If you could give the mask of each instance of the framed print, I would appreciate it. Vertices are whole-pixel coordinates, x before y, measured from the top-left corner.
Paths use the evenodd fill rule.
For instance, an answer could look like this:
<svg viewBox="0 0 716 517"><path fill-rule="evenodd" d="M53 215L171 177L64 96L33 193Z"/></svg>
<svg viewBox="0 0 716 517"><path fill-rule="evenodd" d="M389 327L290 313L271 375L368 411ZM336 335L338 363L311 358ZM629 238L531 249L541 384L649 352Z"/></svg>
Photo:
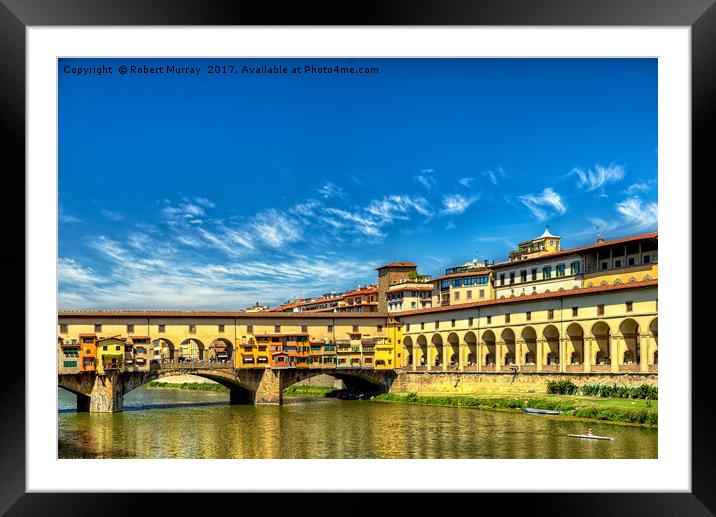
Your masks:
<svg viewBox="0 0 716 517"><path fill-rule="evenodd" d="M708 423L708 349L697 347L691 310L708 306L691 300L692 253L691 171L713 162L705 131L713 115L715 8L708 2L649 6L630 0L609 11L586 4L540 3L536 20L512 5L422 2L406 12L367 4L350 19L329 11L191 6L111 3L63 6L6 1L3 10L3 109L9 153L24 171L26 246L7 245L6 263L15 272L26 262L25 355L7 368L9 390L4 390L2 510L14 514L91 512L98 505L153 504L145 492L162 492L161 508L179 508L219 492L339 492L357 502L376 492L463 492L500 499L506 491L523 510L538 504L557 514L680 514L709 515L713 510L713 452Z"/></svg>

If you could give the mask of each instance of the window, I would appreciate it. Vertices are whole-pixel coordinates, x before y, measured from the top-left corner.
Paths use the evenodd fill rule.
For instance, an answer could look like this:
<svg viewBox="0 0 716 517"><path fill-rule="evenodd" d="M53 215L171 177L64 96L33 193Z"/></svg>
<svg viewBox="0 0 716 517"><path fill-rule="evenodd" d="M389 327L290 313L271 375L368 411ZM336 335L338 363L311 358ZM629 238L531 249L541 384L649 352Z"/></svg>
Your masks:
<svg viewBox="0 0 716 517"><path fill-rule="evenodd" d="M412 303L411 301L411 308L417 308L417 303L413 301ZM402 305L401 303L401 307L402 309Z"/></svg>
<svg viewBox="0 0 716 517"><path fill-rule="evenodd" d="M634 257L629 257L628 260L627 264L630 266L631 266L635 265L635 261Z"/></svg>
<svg viewBox="0 0 716 517"><path fill-rule="evenodd" d="M333 332L333 325L327 325L327 332Z"/></svg>
<svg viewBox="0 0 716 517"><path fill-rule="evenodd" d="M556 277L564 277L565 275L565 266L564 264L560 264L556 266Z"/></svg>
<svg viewBox="0 0 716 517"><path fill-rule="evenodd" d="M487 316L486 318L487 322L487 324L491 324L491 316Z"/></svg>
<svg viewBox="0 0 716 517"><path fill-rule="evenodd" d="M597 307L597 314L600 315L604 315L604 305L602 304L598 304Z"/></svg>
<svg viewBox="0 0 716 517"><path fill-rule="evenodd" d="M377 332L380 333L383 331L383 326L381 325L377 325Z"/></svg>
<svg viewBox="0 0 716 517"><path fill-rule="evenodd" d="M126 326L127 328L126 330L128 334L130 334L134 333L135 329L133 324L129 324Z"/></svg>
<svg viewBox="0 0 716 517"><path fill-rule="evenodd" d="M628 312L632 312L633 310L633 302L631 301L627 301L626 304L626 311Z"/></svg>
<svg viewBox="0 0 716 517"><path fill-rule="evenodd" d="M455 327L456 321L457 320L453 319L451 321L451 326L454 327Z"/></svg>
<svg viewBox="0 0 716 517"><path fill-rule="evenodd" d="M454 278L452 281L452 286L455 287L461 287L462 285L462 278Z"/></svg>
<svg viewBox="0 0 716 517"><path fill-rule="evenodd" d="M94 326L94 332L101 332L102 330L102 326L101 324L97 324L95 325Z"/></svg>
<svg viewBox="0 0 716 517"><path fill-rule="evenodd" d="M276 333L280 333L281 331L281 326L279 325L275 325L274 328L274 332Z"/></svg>
<svg viewBox="0 0 716 517"><path fill-rule="evenodd" d="M158 332L160 333L164 333L165 331L165 325L163 324L159 324L158 327Z"/></svg>
<svg viewBox="0 0 716 517"><path fill-rule="evenodd" d="M504 285L505 283L505 274L503 273L501 274L500 275L500 285Z"/></svg>
<svg viewBox="0 0 716 517"><path fill-rule="evenodd" d="M546 266L542 268L542 275L543 279L549 279L551 276L551 266Z"/></svg>
<svg viewBox="0 0 716 517"><path fill-rule="evenodd" d="M505 316L505 323L510 323L510 315L511 317L510 313L506 313Z"/></svg>
<svg viewBox="0 0 716 517"><path fill-rule="evenodd" d="M468 290L467 292L466 290L466 298L469 299L467 300L472 299L472 290Z"/></svg>
<svg viewBox="0 0 716 517"><path fill-rule="evenodd" d="M194 324L190 324L189 327L189 333L191 334L195 334L196 332L196 326Z"/></svg>
<svg viewBox="0 0 716 517"><path fill-rule="evenodd" d="M352 331L356 333L359 332L359 326L357 325L353 325L352 327Z"/></svg>
<svg viewBox="0 0 716 517"><path fill-rule="evenodd" d="M421 322L421 330L425 329L424 328L424 322Z"/></svg>
<svg viewBox="0 0 716 517"><path fill-rule="evenodd" d="M570 264L570 266L571 274L574 275L579 274L581 266L579 261L575 261Z"/></svg>
<svg viewBox="0 0 716 517"><path fill-rule="evenodd" d="M509 283L512 284L514 284L515 278L515 272L510 272L510 279Z"/></svg>
<svg viewBox="0 0 716 517"><path fill-rule="evenodd" d="M526 320L529 321L531 320L531 311L526 311Z"/></svg>
<svg viewBox="0 0 716 517"><path fill-rule="evenodd" d="M247 325L247 332L248 334L252 334L253 332L253 325Z"/></svg>
<svg viewBox="0 0 716 517"><path fill-rule="evenodd" d="M578 307L572 307L572 315L573 317L577 317L578 315Z"/></svg>
<svg viewBox="0 0 716 517"><path fill-rule="evenodd" d="M476 277L467 277L463 279L463 285L467 286L471 286L476 284L477 283L476 279L477 281Z"/></svg>
<svg viewBox="0 0 716 517"><path fill-rule="evenodd" d="M103 351L107 351L108 350L108 346L106 345L105 345L102 347Z"/></svg>
<svg viewBox="0 0 716 517"><path fill-rule="evenodd" d="M479 292L479 298L484 298L485 293L484 289L481 289Z"/></svg>
<svg viewBox="0 0 716 517"><path fill-rule="evenodd" d="M606 261L602 261L601 264L600 269L605 270L603 269L607 269L607 266L608 262Z"/></svg>
<svg viewBox="0 0 716 517"><path fill-rule="evenodd" d="M77 361L64 361L63 363L63 367L76 367L77 365Z"/></svg>
<svg viewBox="0 0 716 517"><path fill-rule="evenodd" d="M554 311L553 309L549 309L548 312L548 319L550 319L550 320L554 318Z"/></svg>
<svg viewBox="0 0 716 517"><path fill-rule="evenodd" d="M531 279L532 281L536 281L537 279L537 268L532 268L531 271Z"/></svg>
<svg viewBox="0 0 716 517"><path fill-rule="evenodd" d="M60 333L66 334L67 332L68 334L68 325L66 324L60 324Z"/></svg>
<svg viewBox="0 0 716 517"><path fill-rule="evenodd" d="M450 281L448 280L443 280L441 283L441 289L449 289L450 283Z"/></svg>
<svg viewBox="0 0 716 517"><path fill-rule="evenodd" d="M454 294L454 299L455 301L459 301L460 299L460 292L458 291L457 290Z"/></svg>
<svg viewBox="0 0 716 517"><path fill-rule="evenodd" d="M614 267L621 267L622 264L621 259L616 259L615 262Z"/></svg>
<svg viewBox="0 0 716 517"><path fill-rule="evenodd" d="M524 283L525 282L527 282L527 272L526 270L522 270L521 272L520 270L520 281Z"/></svg>
<svg viewBox="0 0 716 517"><path fill-rule="evenodd" d="M652 258L648 255L645 255L643 258L643 264L650 263L650 258Z"/></svg>
<svg viewBox="0 0 716 517"><path fill-rule="evenodd" d="M435 324L434 328L437 329L439 328L439 325L440 323L438 319L436 322L435 320Z"/></svg>
<svg viewBox="0 0 716 517"><path fill-rule="evenodd" d="M218 326L218 332L220 333L224 333L225 331L225 325L221 324L219 325Z"/></svg>
<svg viewBox="0 0 716 517"><path fill-rule="evenodd" d="M301 327L301 331L302 333L306 333L308 332L308 328L307 325L302 325Z"/></svg>
<svg viewBox="0 0 716 517"><path fill-rule="evenodd" d="M468 324L471 328L473 325L474 318L473 317L469 317L468 322Z"/></svg>

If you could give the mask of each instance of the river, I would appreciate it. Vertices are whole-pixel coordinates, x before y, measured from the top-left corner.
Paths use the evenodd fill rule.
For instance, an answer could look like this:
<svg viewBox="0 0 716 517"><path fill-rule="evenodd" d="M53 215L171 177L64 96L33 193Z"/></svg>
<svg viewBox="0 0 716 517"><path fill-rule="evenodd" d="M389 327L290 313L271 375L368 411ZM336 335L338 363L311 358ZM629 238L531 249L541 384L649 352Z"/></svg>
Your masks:
<svg viewBox="0 0 716 517"><path fill-rule="evenodd" d="M344 401L327 398L286 398L283 406L228 405L228 393L139 387L124 397L124 412L111 414L75 413L75 396L65 390L59 389L58 458L366 458L501 458L657 458L657 429L594 422L589 423L555 417L465 408L423 406L367 401ZM590 426L595 434L615 437L614 441L584 440L565 436L580 433Z"/></svg>

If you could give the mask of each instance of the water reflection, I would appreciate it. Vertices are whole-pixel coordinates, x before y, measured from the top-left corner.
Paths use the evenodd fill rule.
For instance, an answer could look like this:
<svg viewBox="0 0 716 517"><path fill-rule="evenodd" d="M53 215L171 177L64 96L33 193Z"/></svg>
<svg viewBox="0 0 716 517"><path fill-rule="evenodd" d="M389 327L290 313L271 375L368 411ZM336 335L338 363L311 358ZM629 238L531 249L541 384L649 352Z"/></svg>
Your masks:
<svg viewBox="0 0 716 517"><path fill-rule="evenodd" d="M126 396L124 413L102 414L74 413L74 396L60 389L59 457L136 458L554 458L655 458L657 454L657 431L653 429L589 423L595 434L616 437L612 442L574 439L565 434L583 432L585 423L541 416L460 408L448 408L391 404L366 401L343 401L332 399L289 399L284 406L230 406L227 393L140 388Z"/></svg>

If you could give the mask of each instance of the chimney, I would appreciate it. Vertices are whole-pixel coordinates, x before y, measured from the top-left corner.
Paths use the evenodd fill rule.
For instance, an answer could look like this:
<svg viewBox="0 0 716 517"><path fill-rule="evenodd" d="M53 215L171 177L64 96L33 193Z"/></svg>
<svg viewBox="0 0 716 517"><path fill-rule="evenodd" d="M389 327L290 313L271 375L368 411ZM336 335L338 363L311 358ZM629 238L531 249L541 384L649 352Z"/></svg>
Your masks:
<svg viewBox="0 0 716 517"><path fill-rule="evenodd" d="M605 240L602 236L598 235L596 239L596 240L595 244L599 244L605 242Z"/></svg>

